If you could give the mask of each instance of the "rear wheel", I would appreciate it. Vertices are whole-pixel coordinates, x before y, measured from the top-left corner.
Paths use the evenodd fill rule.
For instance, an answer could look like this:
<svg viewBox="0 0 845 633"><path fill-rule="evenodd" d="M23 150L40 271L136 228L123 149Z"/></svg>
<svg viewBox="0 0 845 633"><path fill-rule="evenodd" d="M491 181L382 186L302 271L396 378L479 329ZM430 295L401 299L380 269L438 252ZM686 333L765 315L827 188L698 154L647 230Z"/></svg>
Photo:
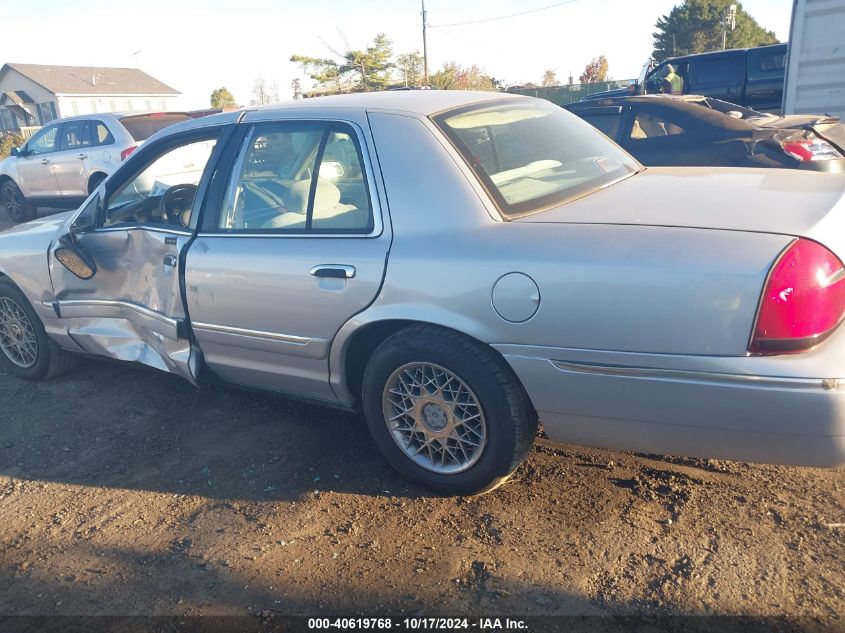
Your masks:
<svg viewBox="0 0 845 633"><path fill-rule="evenodd" d="M0 363L18 377L27 380L41 380L58 375L72 368L76 363L76 356L63 350L48 337L40 320L22 293L14 286L6 281L0 280Z"/></svg>
<svg viewBox="0 0 845 633"><path fill-rule="evenodd" d="M414 326L402 330L385 340L374 352L365 371L362 392L363 409L373 438L390 463L409 480L445 494L474 494L491 490L504 482L523 460L536 434L537 419L526 393L502 358L486 347L458 333L431 326Z"/></svg>
<svg viewBox="0 0 845 633"><path fill-rule="evenodd" d="M0 187L0 200L8 215L15 222L24 222L35 218L36 214L36 207L27 201L20 189L12 180L6 180Z"/></svg>

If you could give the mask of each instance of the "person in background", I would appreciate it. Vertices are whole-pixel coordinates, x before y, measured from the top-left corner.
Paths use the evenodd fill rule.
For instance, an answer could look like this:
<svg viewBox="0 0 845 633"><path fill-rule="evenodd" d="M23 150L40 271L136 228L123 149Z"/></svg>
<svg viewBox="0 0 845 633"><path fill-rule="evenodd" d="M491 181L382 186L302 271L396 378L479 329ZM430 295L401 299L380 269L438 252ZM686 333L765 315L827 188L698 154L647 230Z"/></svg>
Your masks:
<svg viewBox="0 0 845 633"><path fill-rule="evenodd" d="M663 94L675 94L679 95L683 93L684 82L682 77L675 72L675 67L671 64L667 64L664 68L664 72L662 90Z"/></svg>

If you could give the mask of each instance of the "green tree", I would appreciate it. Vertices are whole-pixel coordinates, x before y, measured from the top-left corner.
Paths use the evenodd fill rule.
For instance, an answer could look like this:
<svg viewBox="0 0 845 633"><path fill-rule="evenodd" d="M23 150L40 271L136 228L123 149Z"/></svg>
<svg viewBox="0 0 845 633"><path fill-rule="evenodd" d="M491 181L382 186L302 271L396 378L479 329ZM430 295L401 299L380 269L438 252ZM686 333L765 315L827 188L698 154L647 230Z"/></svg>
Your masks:
<svg viewBox="0 0 845 633"><path fill-rule="evenodd" d="M236 102L234 97L226 87L220 87L212 92L210 98L211 107L224 109L227 108L231 108L236 106Z"/></svg>
<svg viewBox="0 0 845 633"><path fill-rule="evenodd" d="M19 134L14 132L8 132L6 133L0 132L0 159L7 157L10 153L12 148L22 146L26 140Z"/></svg>
<svg viewBox="0 0 845 633"><path fill-rule="evenodd" d="M393 54L391 41L385 34L379 34L373 39L372 44L362 50L354 50L349 47L344 52L332 51L338 59L312 57L294 54L289 61L300 64L302 68L320 87L332 92L340 92L351 91L358 92L384 89L391 83L390 71L394 66L391 60Z"/></svg>
<svg viewBox="0 0 845 633"><path fill-rule="evenodd" d="M429 77L431 88L455 90L472 90L491 91L496 90L497 86L493 79L475 64L465 68L453 61L444 63L441 69Z"/></svg>
<svg viewBox="0 0 845 633"><path fill-rule="evenodd" d="M579 80L581 84L589 83L602 82L607 79L608 69L608 59L603 55L593 59L585 68L584 72L580 75Z"/></svg>
<svg viewBox="0 0 845 633"><path fill-rule="evenodd" d="M765 29L734 0L685 0L682 4L676 6L666 15L659 17L656 23L657 31L653 34L654 44L654 56L658 61L668 57L698 53L721 49L726 12L731 4L738 4L734 30L727 29L726 48L749 48L778 42L774 32Z"/></svg>
<svg viewBox="0 0 845 633"><path fill-rule="evenodd" d="M423 80L423 56L416 50L410 53L397 56L396 63L396 67L400 73L401 79L405 86L420 86Z"/></svg>

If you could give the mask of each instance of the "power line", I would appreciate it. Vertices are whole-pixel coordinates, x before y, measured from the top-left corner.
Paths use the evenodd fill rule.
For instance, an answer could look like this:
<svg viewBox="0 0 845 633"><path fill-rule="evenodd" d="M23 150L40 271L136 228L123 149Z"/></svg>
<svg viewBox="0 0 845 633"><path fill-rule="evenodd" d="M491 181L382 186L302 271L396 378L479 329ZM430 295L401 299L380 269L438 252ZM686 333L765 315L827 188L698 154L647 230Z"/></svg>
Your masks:
<svg viewBox="0 0 845 633"><path fill-rule="evenodd" d="M578 0L565 0L565 1L546 6L505 15L463 22L439 25L427 25L432 28L453 27L476 24L510 18L542 11L573 3Z"/></svg>

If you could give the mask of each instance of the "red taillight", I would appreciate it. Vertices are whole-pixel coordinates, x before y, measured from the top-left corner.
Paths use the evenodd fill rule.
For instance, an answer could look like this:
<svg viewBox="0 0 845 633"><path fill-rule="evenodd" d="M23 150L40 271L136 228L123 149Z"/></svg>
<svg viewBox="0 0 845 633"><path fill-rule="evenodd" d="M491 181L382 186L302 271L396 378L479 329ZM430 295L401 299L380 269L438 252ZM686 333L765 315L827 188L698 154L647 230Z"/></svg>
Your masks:
<svg viewBox="0 0 845 633"><path fill-rule="evenodd" d="M830 334L839 323L845 311L845 266L833 253L823 246L810 240L797 239L779 258L771 271L762 296L752 340L749 348L749 352L767 354L803 351L817 344Z"/></svg>
<svg viewBox="0 0 845 633"><path fill-rule="evenodd" d="M807 138L788 141L782 144L783 151L790 156L802 162L811 161L816 161L835 160L843 157L832 145L817 137L811 135Z"/></svg>
<svg viewBox="0 0 845 633"><path fill-rule="evenodd" d="M121 155L121 161L122 161L129 157L137 148L137 146L132 146L122 151L120 157Z"/></svg>

